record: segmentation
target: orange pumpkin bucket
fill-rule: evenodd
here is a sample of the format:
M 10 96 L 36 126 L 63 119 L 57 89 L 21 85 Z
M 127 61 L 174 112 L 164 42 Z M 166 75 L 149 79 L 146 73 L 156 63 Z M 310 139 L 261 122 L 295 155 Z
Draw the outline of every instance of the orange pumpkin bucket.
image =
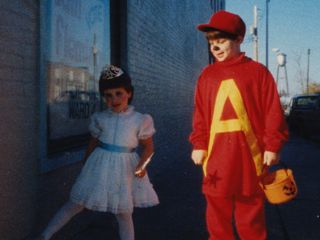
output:
M 275 171 L 269 172 L 268 172 L 261 177 L 260 184 L 262 188 L 265 193 L 267 200 L 272 204 L 278 204 L 285 203 L 295 198 L 298 192 L 297 186 L 294 179 L 293 174 L 291 169 L 283 168 L 285 169 L 279 169 Z

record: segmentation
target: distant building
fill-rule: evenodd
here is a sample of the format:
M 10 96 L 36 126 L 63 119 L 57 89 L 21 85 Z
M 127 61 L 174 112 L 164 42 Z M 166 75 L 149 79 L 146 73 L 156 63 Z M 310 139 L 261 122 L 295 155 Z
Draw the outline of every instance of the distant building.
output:
M 1 13 L 2 34 L 0 36 L 1 53 L 0 66 L 0 104 L 1 108 L 0 143 L 0 179 L 1 183 L 0 196 L 1 213 L 0 220 L 0 238 L 8 240 L 21 240 L 46 223 L 49 218 L 67 198 L 71 186 L 81 167 L 77 162 L 81 160 L 89 134 L 87 130 L 90 115 L 95 111 L 100 111 L 103 104 L 99 98 L 97 80 L 102 67 L 109 63 L 119 65 L 130 73 L 135 87 L 135 95 L 133 103 L 138 111 L 150 113 L 154 118 L 157 131 L 155 142 L 158 150 L 154 160 L 154 168 L 168 164 L 180 156 L 176 149 L 188 151 L 180 146 L 186 146 L 191 124 L 194 85 L 201 70 L 208 62 L 208 50 L 204 35 L 195 29 L 196 25 L 208 21 L 212 12 L 225 7 L 225 1 L 217 0 L 205 1 L 193 0 L 179 1 L 109 0 L 84 0 L 62 1 L 58 0 L 28 1 L 12 0 L 2 4 Z M 157 161 L 165 156 L 176 156 L 165 161 Z

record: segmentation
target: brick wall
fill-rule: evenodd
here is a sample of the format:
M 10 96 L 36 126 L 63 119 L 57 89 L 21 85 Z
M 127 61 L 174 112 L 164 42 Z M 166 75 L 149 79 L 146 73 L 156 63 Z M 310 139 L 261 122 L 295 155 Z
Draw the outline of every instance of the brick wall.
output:
M 201 70 L 208 62 L 207 44 L 202 33 L 196 30 L 196 24 L 207 22 L 212 12 L 210 1 L 188 0 L 182 2 L 172 0 L 160 1 L 128 0 L 128 38 L 127 48 L 128 70 L 132 78 L 135 89 L 135 94 L 133 103 L 138 111 L 150 113 L 154 118 L 157 131 L 155 138 L 156 153 L 152 165 L 155 171 L 159 168 L 169 165 L 171 161 L 177 161 L 182 159 L 189 160 L 189 151 L 188 136 L 190 132 L 193 106 L 193 95 L 195 82 Z
M 57 209 L 67 198 L 71 186 L 80 169 L 81 165 L 72 165 L 44 175 L 40 179 L 37 171 L 38 163 L 38 145 L 39 88 L 39 0 L 2 0 L 0 4 L 0 45 L 1 49 L 0 62 L 0 105 L 1 109 L 0 140 L 0 180 L 1 184 L 0 197 L 1 212 L 0 217 L 0 239 L 20 240 L 31 233 L 37 210 L 40 214 L 37 219 L 36 229 L 42 228 Z M 138 111 L 150 113 L 154 118 L 157 131 L 155 138 L 156 154 L 152 166 L 153 174 L 170 165 L 170 161 L 189 160 L 189 146 L 187 139 L 190 132 L 193 103 L 193 94 L 195 82 L 201 70 L 208 63 L 208 53 L 203 35 L 195 29 L 195 25 L 207 21 L 211 14 L 210 1 L 188 0 L 184 1 L 164 0 L 166 1 L 128 0 L 127 53 L 127 66 L 135 87 L 135 97 L 133 103 Z M 37 201 L 35 196 L 39 194 Z
M 29 233 L 34 221 L 35 208 L 36 178 L 37 150 L 36 146 L 38 98 L 37 88 L 38 80 L 38 1 L 26 0 L 8 0 L 0 2 L 0 13 L 1 17 L 0 26 L 0 44 L 1 48 L 0 61 L 0 104 L 1 110 L 0 139 L 0 175 L 1 189 L 0 204 L 1 208 L 0 221 L 0 238 L 13 240 L 22 238 Z

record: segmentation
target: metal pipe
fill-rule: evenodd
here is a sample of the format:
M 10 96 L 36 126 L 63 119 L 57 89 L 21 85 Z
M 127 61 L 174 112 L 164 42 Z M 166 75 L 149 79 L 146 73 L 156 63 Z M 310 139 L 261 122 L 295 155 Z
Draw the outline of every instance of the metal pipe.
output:
M 268 21 L 269 15 L 268 17 L 269 13 L 269 4 L 270 0 L 266 0 L 266 66 L 268 69 L 268 50 L 269 52 L 268 47 L 268 33 L 269 35 L 268 30 Z
M 256 61 L 258 61 L 258 35 L 257 20 L 258 16 L 257 11 L 257 7 L 255 4 L 253 12 L 254 16 L 253 31 L 253 59 Z
M 307 63 L 307 77 L 306 81 L 307 93 L 309 93 L 309 69 L 310 55 L 310 51 L 312 50 L 308 49 L 307 54 L 308 54 Z

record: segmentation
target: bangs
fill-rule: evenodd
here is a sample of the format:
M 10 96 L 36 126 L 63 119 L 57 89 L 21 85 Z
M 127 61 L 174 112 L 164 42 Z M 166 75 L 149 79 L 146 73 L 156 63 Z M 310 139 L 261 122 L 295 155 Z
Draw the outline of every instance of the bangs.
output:
M 99 81 L 99 90 L 102 95 L 104 91 L 104 90 L 108 89 L 117 88 L 126 88 L 124 89 L 129 90 L 132 88 L 131 81 L 130 77 L 126 74 L 122 74 L 121 76 L 109 79 L 106 78 L 102 76 L 101 77 Z
M 238 36 L 234 34 L 229 33 L 221 31 L 217 31 L 213 30 L 205 33 L 207 40 L 213 40 L 223 38 L 223 39 L 236 40 Z

